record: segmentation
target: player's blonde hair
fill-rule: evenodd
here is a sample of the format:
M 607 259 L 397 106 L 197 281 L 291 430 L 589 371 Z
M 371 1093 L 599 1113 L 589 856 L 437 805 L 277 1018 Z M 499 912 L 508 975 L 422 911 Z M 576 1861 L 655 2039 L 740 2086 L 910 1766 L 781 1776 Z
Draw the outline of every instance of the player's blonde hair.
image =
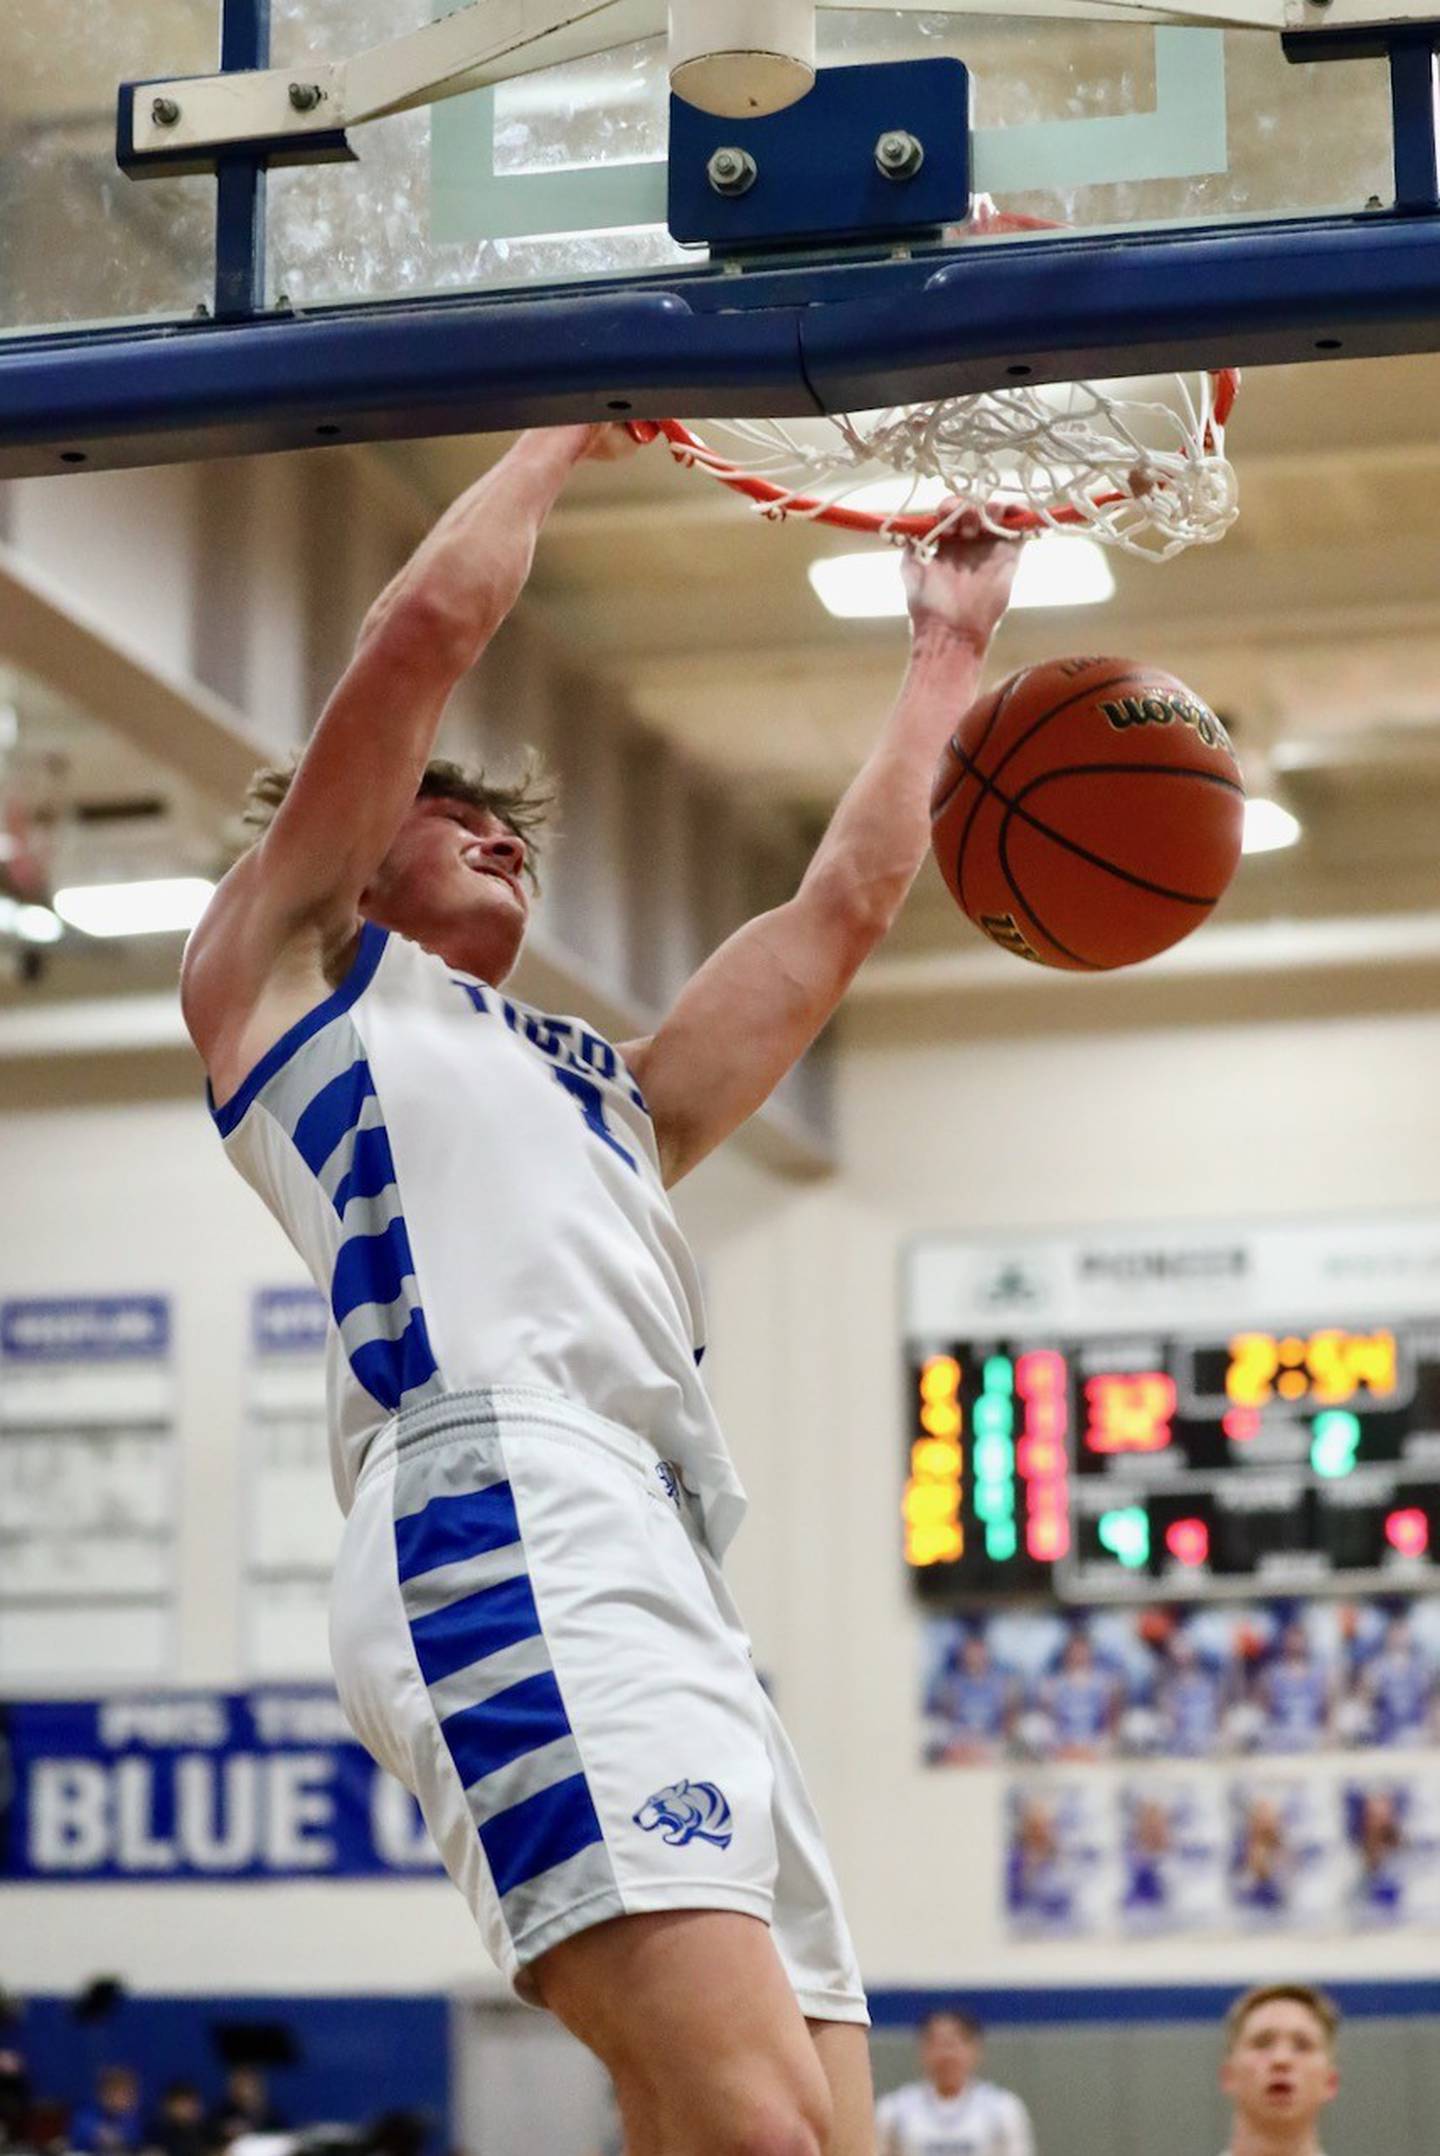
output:
M 553 819 L 557 791 L 534 751 L 526 751 L 519 773 L 508 784 L 489 779 L 481 767 L 441 758 L 431 760 L 422 775 L 415 798 L 449 798 L 496 817 L 526 842 L 526 876 L 538 888 L 536 869 L 539 834 Z M 249 784 L 240 821 L 252 844 L 268 830 L 291 787 L 301 760 L 297 750 L 285 763 L 259 767 Z
M 1328 1994 L 1319 1988 L 1299 1983 L 1277 1983 L 1254 1987 L 1236 2000 L 1227 2012 L 1224 2025 L 1225 2049 L 1227 2056 L 1237 2047 L 1246 2023 L 1252 2014 L 1267 2004 L 1280 2001 L 1296 2002 L 1311 2014 L 1323 2031 L 1326 2051 L 1333 2054 L 1341 2020 L 1340 2011 Z

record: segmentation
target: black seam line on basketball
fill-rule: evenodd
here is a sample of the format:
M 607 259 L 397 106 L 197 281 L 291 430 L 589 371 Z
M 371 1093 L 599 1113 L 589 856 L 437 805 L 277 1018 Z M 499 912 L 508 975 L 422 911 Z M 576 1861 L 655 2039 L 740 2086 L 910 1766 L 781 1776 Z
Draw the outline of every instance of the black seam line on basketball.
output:
M 1034 930 L 1056 950 L 1076 967 L 1085 970 L 1106 970 L 1067 947 L 1046 925 L 1022 891 L 1010 865 L 1008 846 L 1010 825 L 1015 814 L 1013 807 L 996 789 L 996 798 L 1006 803 L 1006 813 L 1002 817 L 997 843 L 997 858 L 1015 904 L 1022 913 L 1028 916 Z
M 998 777 L 1011 759 L 1051 720 L 1085 700 L 1135 680 L 1135 667 L 1129 664 L 1126 671 L 1076 690 L 1040 716 L 1001 758 L 990 777 Z M 981 802 L 977 801 L 972 809 L 961 837 L 957 865 L 956 888 L 964 908 L 963 875 L 965 851 Z M 1037 669 L 1032 667 L 1013 677 L 1009 686 L 1012 690 Z M 976 748 L 982 747 L 991 729 L 987 725 L 986 734 Z M 992 716 L 991 726 L 999 714 L 999 708 Z M 983 776 L 975 765 L 976 775 Z
M 1243 788 L 1217 774 L 1163 764 L 1103 764 L 1064 767 L 1060 772 L 1045 773 L 1028 783 L 1019 796 L 1009 797 L 988 776 L 969 766 L 983 795 L 990 795 L 1010 813 L 1018 815 L 1031 827 L 1094 866 L 1135 887 L 1182 904 L 1209 908 L 1218 903 L 1218 897 L 1180 892 L 1143 877 L 1095 853 L 1022 806 L 1026 794 L 1058 778 L 1118 773 L 1181 777 L 1213 784 L 1243 795 Z
M 1104 763 L 1093 765 L 1066 766 L 1060 771 L 1043 773 L 1031 780 L 1011 802 L 1011 811 L 1045 832 L 1054 842 L 1107 873 L 1139 889 L 1183 905 L 1214 908 L 1223 892 L 1208 897 L 1178 891 L 1143 877 L 1087 849 L 1075 839 L 1044 824 L 1022 805 L 1027 796 L 1062 778 L 1121 774 L 1181 778 L 1216 785 L 1243 797 L 1243 788 L 1222 776 L 1187 767 L 1149 763 Z
M 976 753 L 983 748 L 1008 702 L 1034 668 L 1020 670 L 1002 685 L 995 699 L 994 707 L 976 746 Z M 978 811 L 983 802 L 983 794 L 970 809 L 958 841 L 955 872 L 955 889 L 963 910 L 965 905 L 964 892 L 965 855 Z M 965 774 L 963 767 L 972 761 L 959 745 L 957 737 L 951 736 L 950 748 L 962 765 L 962 779 Z

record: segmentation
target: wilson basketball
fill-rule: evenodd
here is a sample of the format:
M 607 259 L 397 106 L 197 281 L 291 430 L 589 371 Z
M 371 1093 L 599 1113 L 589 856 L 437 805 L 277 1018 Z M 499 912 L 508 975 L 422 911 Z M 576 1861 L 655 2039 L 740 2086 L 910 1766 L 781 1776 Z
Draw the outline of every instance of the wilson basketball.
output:
M 1206 918 L 1228 886 L 1240 855 L 1244 805 L 1241 774 L 1224 726 L 1195 694 L 1167 673 L 1122 659 L 1079 658 L 1047 662 L 1015 674 L 967 711 L 941 759 L 931 803 L 933 845 L 945 881 L 962 910 L 996 944 L 1030 961 L 1068 970 L 1108 970 L 1141 962 L 1179 942 Z

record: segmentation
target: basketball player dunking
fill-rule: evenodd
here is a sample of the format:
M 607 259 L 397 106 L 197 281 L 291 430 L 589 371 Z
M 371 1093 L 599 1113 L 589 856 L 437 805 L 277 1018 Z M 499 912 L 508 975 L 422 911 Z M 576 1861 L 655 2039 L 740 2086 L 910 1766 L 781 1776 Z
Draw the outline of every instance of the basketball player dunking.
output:
M 1008 600 L 1018 549 L 969 530 L 905 571 L 915 639 L 898 703 L 790 902 L 741 929 L 701 968 L 652 1037 L 615 1049 L 577 1019 L 542 1017 L 502 993 L 528 926 L 526 873 L 536 796 L 429 759 L 446 702 L 521 594 L 542 522 L 577 460 L 615 448 L 613 430 L 581 427 L 527 435 L 450 510 L 373 608 L 297 769 L 260 774 L 250 802 L 262 835 L 219 888 L 186 953 L 182 997 L 227 1153 L 281 1222 L 330 1301 L 332 1458 L 348 1518 L 335 1580 L 331 1637 L 341 1698 L 361 1739 L 411 1790 L 501 1969 L 597 2052 L 618 2088 L 629 2156 L 859 2156 L 872 2145 L 865 2000 L 822 1841 L 791 1753 L 756 1678 L 717 1564 L 744 1498 L 697 1373 L 703 1325 L 695 1273 L 665 1192 L 752 1113 L 812 1042 L 893 920 L 927 850 L 931 778 Z

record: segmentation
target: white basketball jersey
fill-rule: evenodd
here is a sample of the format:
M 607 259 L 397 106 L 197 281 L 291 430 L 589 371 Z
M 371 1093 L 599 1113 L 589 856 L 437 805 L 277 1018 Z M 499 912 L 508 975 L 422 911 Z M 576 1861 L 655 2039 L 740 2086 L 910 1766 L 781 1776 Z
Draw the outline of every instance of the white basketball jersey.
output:
M 926 2081 L 906 2085 L 882 2098 L 877 2106 L 878 2137 L 884 2156 L 1035 2156 L 1028 2112 L 1017 2096 L 988 2082 L 972 2081 L 955 2097 L 943 2097 Z
M 645 1438 L 702 1499 L 709 1543 L 718 1553 L 738 1525 L 745 1499 L 696 1368 L 705 1344 L 697 1273 L 664 1189 L 653 1129 L 640 1091 L 615 1049 L 579 1020 L 544 1017 L 400 937 L 367 924 L 345 983 L 272 1047 L 228 1103 L 212 1109 L 229 1157 L 279 1220 L 331 1305 L 329 1385 L 333 1477 L 346 1511 L 373 1439 L 403 1409 L 450 1393 L 522 1388 L 560 1397 Z

